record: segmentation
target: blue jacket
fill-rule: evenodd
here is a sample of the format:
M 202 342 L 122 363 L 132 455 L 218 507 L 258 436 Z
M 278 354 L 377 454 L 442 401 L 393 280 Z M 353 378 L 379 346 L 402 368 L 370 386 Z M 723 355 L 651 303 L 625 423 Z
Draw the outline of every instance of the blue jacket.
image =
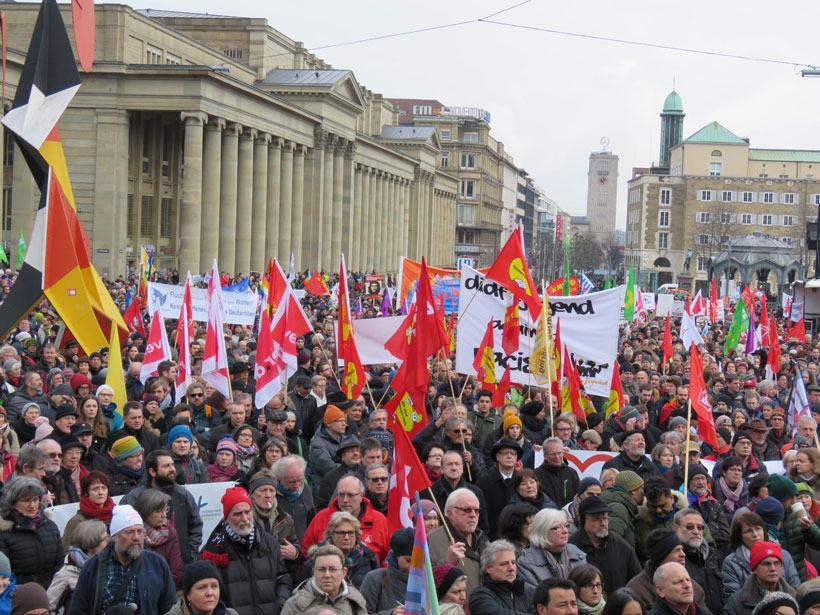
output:
M 136 611 L 142 615 L 163 615 L 171 610 L 177 600 L 173 580 L 168 565 L 162 557 L 150 551 L 143 551 L 140 557 L 139 568 L 136 574 L 138 607 Z M 114 545 L 113 543 L 87 561 L 81 570 L 68 613 L 72 615 L 99 615 L 103 599 L 106 571 L 110 558 L 114 556 Z

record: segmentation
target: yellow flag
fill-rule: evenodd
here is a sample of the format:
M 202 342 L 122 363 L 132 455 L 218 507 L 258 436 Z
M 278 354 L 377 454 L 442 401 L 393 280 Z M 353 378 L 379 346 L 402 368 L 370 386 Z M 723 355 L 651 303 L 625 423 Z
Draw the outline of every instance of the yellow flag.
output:
M 534 348 L 531 356 L 529 369 L 538 385 L 544 385 L 557 379 L 557 363 L 555 359 L 555 351 L 551 328 L 551 318 L 549 314 L 549 309 L 545 296 L 537 324 Z
M 109 343 L 109 359 L 105 384 L 111 387 L 114 393 L 113 401 L 116 405 L 116 411 L 121 414 L 127 399 L 124 374 L 122 366 L 122 357 L 117 325 L 112 325 Z

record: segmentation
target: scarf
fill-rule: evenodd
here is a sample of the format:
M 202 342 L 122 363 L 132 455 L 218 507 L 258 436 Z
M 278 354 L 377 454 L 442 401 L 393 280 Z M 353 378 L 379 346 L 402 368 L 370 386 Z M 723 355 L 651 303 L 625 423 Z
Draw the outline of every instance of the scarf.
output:
M 238 471 L 238 467 L 236 465 L 232 465 L 225 469 L 224 470 L 218 467 L 216 463 L 207 466 L 207 469 L 211 482 L 226 482 L 231 481 Z
M 281 496 L 288 502 L 292 503 L 296 501 L 300 498 L 301 493 L 304 486 L 303 484 L 296 489 L 292 491 L 286 489 L 282 483 L 279 483 L 277 487 L 277 494 Z
M 667 513 L 660 516 L 653 514 L 653 519 L 656 524 L 664 524 L 668 521 L 673 518 L 678 511 L 677 506 L 673 505 L 671 510 Z
M 743 491 L 743 481 L 741 480 L 733 490 L 726 482 L 725 479 L 722 475 L 718 480 L 718 484 L 725 498 L 723 506 L 726 511 L 733 514 L 739 502 L 739 499 Z
M 206 544 L 202 549 L 200 558 L 203 560 L 213 561 L 216 566 L 220 568 L 228 568 L 230 561 L 225 544 L 228 539 L 245 546 L 249 549 L 253 543 L 255 535 L 255 525 L 253 525 L 249 537 L 240 537 L 232 530 L 226 521 L 222 520 L 213 531 Z
M 544 550 L 543 552 L 547 561 L 547 566 L 554 572 L 553 576 L 564 579 L 568 578 L 568 575 L 570 571 L 570 565 L 568 551 L 565 547 L 560 553 L 557 559 L 555 554 L 548 550 Z
M 799 476 L 802 482 L 805 482 L 810 485 L 813 485 L 813 482 L 817 480 L 817 476 L 816 474 L 812 474 L 808 476 L 805 476 L 801 474 L 799 474 Z
M 700 504 L 711 499 L 711 496 L 708 492 L 702 495 L 698 495 L 698 494 L 687 491 L 687 499 L 689 507 L 693 507 L 700 506 Z
M 236 444 L 237 452 L 237 457 L 244 459 L 256 455 L 258 451 L 257 446 L 254 444 L 248 447 L 243 447 Z
M 146 525 L 144 529 L 145 533 L 144 543 L 150 550 L 169 541 L 170 535 L 169 522 L 168 524 L 167 518 L 160 527 L 150 527 Z
M 427 476 L 431 483 L 435 482 L 441 478 L 442 474 L 441 472 L 438 472 L 432 469 L 425 463 L 423 467 Z
M 90 519 L 103 521 L 107 526 L 110 524 L 115 504 L 110 496 L 102 507 L 91 501 L 88 496 L 80 495 L 79 502 L 79 511 L 85 516 Z
M 12 518 L 17 526 L 27 529 L 36 530 L 37 526 L 42 518 L 42 507 L 35 515 L 29 516 L 24 515 L 16 511 L 17 510 L 12 511 Z
M 78 568 L 82 568 L 86 561 L 88 561 L 91 557 L 84 552 L 81 548 L 73 546 L 69 547 L 69 556 L 74 563 Z
M 578 612 L 582 615 L 599 615 L 603 612 L 606 602 L 602 596 L 598 604 L 593 606 L 588 605 L 579 599 L 577 600 L 578 608 Z
M 145 466 L 143 465 L 139 470 L 135 471 L 130 469 L 125 466 L 117 464 L 116 467 L 118 471 L 131 478 L 139 480 L 144 476 L 145 472 Z
M 227 536 L 230 540 L 239 544 L 240 544 L 249 550 L 253 546 L 255 535 L 255 526 L 251 525 L 251 532 L 246 536 L 241 536 L 234 531 L 229 524 L 226 523 L 224 529 Z

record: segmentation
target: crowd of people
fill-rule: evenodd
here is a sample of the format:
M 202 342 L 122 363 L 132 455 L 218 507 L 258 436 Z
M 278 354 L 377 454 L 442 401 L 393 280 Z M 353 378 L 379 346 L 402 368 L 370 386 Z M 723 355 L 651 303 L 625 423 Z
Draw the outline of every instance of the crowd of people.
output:
M 100 613 L 286 615 L 327 610 L 344 615 L 404 615 L 415 531 L 388 526 L 393 435 L 385 409 L 396 365 L 368 365 L 368 386 L 358 399 L 347 399 L 339 389 L 333 305 L 310 297 L 304 304 L 315 330 L 297 340 L 299 369 L 262 409 L 253 406 L 256 339 L 251 328 L 225 328 L 233 396 L 227 398 L 199 378 L 177 400 L 177 365 L 169 359 L 144 384 L 140 379 L 145 338 L 134 332 L 122 350 L 123 364 L 110 365 L 108 348 L 83 356 L 76 342 L 57 349 L 50 334 L 59 321 L 44 303 L 0 345 L 0 452 L 4 482 L 0 500 L 0 613 Z M 723 355 L 727 326 L 713 325 L 703 345 L 704 372 L 717 432 L 717 447 L 699 441 L 696 415 L 688 412 L 689 356 L 675 336 L 673 359 L 664 366 L 661 357 L 662 322 L 653 318 L 642 326 L 622 329 L 618 357 L 625 400 L 621 407 L 580 417 L 564 410 L 549 389 L 515 386 L 503 407 L 493 406 L 493 394 L 473 379 L 452 373 L 452 357 L 431 360 L 426 426 L 411 439 L 432 487 L 422 493 L 419 513 L 425 524 L 436 595 L 444 615 L 609 614 L 820 615 L 820 455 L 816 433 L 820 407 L 820 344 L 783 337 L 781 368 L 771 380 L 765 377 L 766 353 Z M 185 485 L 225 482 L 220 518 L 211 532 L 204 531 L 199 505 Z M 601 475 L 580 474 L 564 457 L 570 451 L 608 451 Z M 812 412 L 790 425 L 788 402 L 794 377 L 806 382 Z M 114 369 L 123 374 L 128 399 L 120 409 L 106 380 Z M 60 528 L 51 518 L 51 507 L 75 503 L 79 511 Z M 205 339 L 204 328 L 193 337 L 191 355 L 201 360 Z

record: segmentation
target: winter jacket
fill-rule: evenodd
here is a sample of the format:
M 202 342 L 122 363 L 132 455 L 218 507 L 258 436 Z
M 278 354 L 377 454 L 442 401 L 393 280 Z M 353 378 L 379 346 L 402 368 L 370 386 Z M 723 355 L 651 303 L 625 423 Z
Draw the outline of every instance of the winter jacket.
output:
M 482 447 L 489 434 L 502 426 L 503 418 L 494 411 L 492 408 L 486 417 L 474 410 L 469 412 L 467 416 L 468 420 L 472 421 L 475 427 L 473 441 Z
M 669 514 L 661 520 L 655 517 L 654 513 L 644 505 L 639 507 L 639 513 L 635 520 L 635 549 L 640 562 L 646 562 L 648 555 L 647 547 L 648 537 L 652 530 L 662 528 L 673 528 L 674 522 L 673 518 L 678 511 L 688 508 L 686 496 L 678 491 L 672 490 L 672 495 L 674 499 L 673 507 Z M 704 525 L 704 538 L 714 549 L 715 545 L 708 525 Z
M 627 583 L 626 587 L 634 592 L 643 607 L 644 612 L 648 612 L 658 599 L 653 579 L 654 571 L 651 575 L 645 566 L 641 573 L 634 577 Z M 705 602 L 705 594 L 703 589 L 697 582 L 693 581 L 693 592 L 695 604 L 703 610 L 707 610 Z
M 30 582 L 37 582 L 47 590 L 56 572 L 63 566 L 64 552 L 58 526 L 40 510 L 42 515 L 33 530 L 24 523 L 25 517 L 13 511 L 5 518 L 0 518 L 0 549 L 12 563 L 18 585 Z
M 706 606 L 713 615 L 720 615 L 723 607 L 722 594 L 722 575 L 718 553 L 704 541 L 698 550 L 694 551 L 684 546 L 686 557 L 685 566 L 692 580 L 700 584 L 706 593 Z
M 482 579 L 482 586 L 478 588 L 470 595 L 468 604 L 470 613 L 478 615 L 528 615 L 531 611 L 531 601 L 527 597 L 524 581 L 518 577 L 511 583 L 492 579 L 488 574 L 484 573 Z
M 301 542 L 303 539 L 308 527 L 316 514 L 316 509 L 310 488 L 306 485 L 301 485 L 298 495 L 289 495 L 281 482 L 277 488 L 277 502 L 278 508 L 290 515 L 294 522 L 295 532 Z
M 375 553 L 379 562 L 383 561 L 389 550 L 390 534 L 385 516 L 372 508 L 368 499 L 362 496 L 362 508 L 358 517 L 361 525 L 361 541 Z M 308 549 L 322 540 L 332 514 L 339 511 L 338 504 L 338 498 L 334 498 L 328 507 L 318 512 L 311 522 L 302 540 L 302 556 L 307 557 Z
M 329 431 L 324 424 L 317 431 L 310 443 L 309 461 L 308 468 L 309 479 L 314 493 L 316 493 L 322 481 L 323 477 L 335 469 L 341 464 L 336 460 L 341 441 L 341 437 L 337 437 Z
M 742 482 L 742 488 L 741 493 L 733 511 L 729 511 L 726 506 L 727 498 L 716 479 L 715 484 L 715 489 L 713 494 L 721 505 L 728 524 L 731 525 L 732 520 L 737 510 L 742 507 L 747 506 L 751 499 L 748 488 L 748 483 L 745 481 Z
M 649 615 L 679 615 L 679 613 L 667 604 L 664 600 L 657 599 L 648 614 Z M 694 611 L 689 610 L 689 615 L 711 615 L 709 611 L 695 603 L 695 607 Z
M 49 601 L 51 612 L 56 613 L 61 607 L 69 605 L 77 583 L 81 569 L 71 558 L 70 555 L 66 555 L 64 566 L 54 575 L 52 582 L 47 590 L 47 594 Z
M 237 611 L 238 615 L 279 615 L 285 602 L 291 594 L 291 578 L 285 568 L 278 542 L 254 523 L 253 543 L 249 548 L 229 538 L 225 531 L 225 523 L 223 519 L 213 530 L 201 554 L 202 560 L 212 560 L 220 571 L 225 602 Z
M 515 493 L 512 482 L 512 477 L 506 481 L 495 466 L 476 482 L 476 486 L 482 490 L 485 497 L 487 508 L 487 515 L 490 529 L 489 536 L 492 541 L 498 537 L 497 530 L 500 513 L 507 503 Z
M 347 573 L 345 579 L 351 587 L 359 588 L 363 582 L 368 573 L 380 569 L 378 559 L 375 553 L 366 546 L 360 543 L 345 560 L 345 568 L 347 568 Z M 300 573 L 296 578 L 299 583 L 313 576 L 313 560 L 308 558 Z M 330 537 L 318 544 L 322 545 L 332 544 Z
M 210 483 L 210 477 L 207 471 L 207 467 L 200 461 L 194 458 L 191 452 L 183 457 L 171 452 L 171 457 L 173 458 L 176 471 L 176 481 L 178 485 Z
M 175 586 L 179 588 L 182 577 L 183 566 L 180 547 L 180 539 L 172 523 L 168 519 L 168 536 L 156 544 L 152 546 L 145 544 L 144 548 L 153 552 L 159 555 L 168 563 Z
M 333 610 L 339 615 L 367 615 L 367 608 L 365 598 L 358 590 L 345 584 L 341 593 L 332 599 L 316 587 L 312 578 L 306 580 L 297 587 L 282 609 L 281 615 L 301 615 L 313 607 L 325 606 Z
M 101 471 L 108 476 L 110 485 L 109 492 L 110 497 L 122 496 L 128 493 L 137 487 L 145 475 L 144 471 L 139 476 L 129 471 L 115 462 L 108 453 L 102 453 L 94 456 L 92 464 L 92 469 Z
M 635 472 L 644 480 L 652 476 L 660 476 L 660 473 L 650 459 L 642 455 L 637 462 L 630 459 L 625 452 L 621 452 L 617 456 L 612 458 L 604 464 L 603 469 L 616 468 L 619 472 L 629 470 Z
M 638 515 L 638 507 L 632 498 L 631 494 L 623 488 L 617 487 L 610 487 L 602 492 L 600 499 L 607 503 L 613 510 L 609 515 L 609 531 L 622 537 L 625 541 L 631 545 L 635 545 L 636 540 L 635 525 L 635 520 Z
M 723 597 L 725 602 L 736 592 L 740 590 L 746 580 L 751 574 L 749 559 L 749 551 L 745 546 L 741 545 L 734 551 L 726 556 L 722 565 L 723 587 Z M 782 578 L 793 587 L 797 587 L 801 583 L 791 554 L 784 549 L 782 553 L 783 557 Z
M 397 567 L 392 552 L 388 556 L 388 566 L 371 571 L 365 577 L 359 588 L 360 593 L 364 596 L 369 615 L 390 615 L 396 606 L 396 602 L 405 604 L 408 572 L 403 572 Z
M 41 414 L 44 414 L 43 410 L 47 407 L 47 400 L 41 395 L 29 395 L 26 391 L 25 387 L 21 386 L 12 395 L 5 407 L 6 408 L 7 422 L 10 425 L 14 425 L 19 417 L 21 416 L 23 407 L 29 403 L 37 403 L 41 409 Z
M 761 588 L 754 575 L 750 575 L 746 580 L 740 590 L 736 591 L 727 601 L 723 610 L 724 615 L 751 615 L 755 607 L 768 593 L 768 592 Z M 778 582 L 777 591 L 785 592 L 793 597 L 795 596 L 795 589 L 781 578 Z
M 730 529 L 720 502 L 710 496 L 708 499 L 704 499 L 691 505 L 691 507 L 700 512 L 706 527 L 709 527 L 711 535 L 714 540 L 714 545 L 719 550 L 723 550 L 727 548 L 729 543 Z
M 545 579 L 557 577 L 557 571 L 551 568 L 543 551 L 530 543 L 524 549 L 517 561 L 518 575 L 524 582 L 528 598 L 532 599 L 534 592 L 539 583 Z M 578 565 L 586 562 L 587 556 L 580 548 L 570 542 L 566 547 L 568 553 L 570 570 Z
M 602 548 L 596 549 L 586 532 L 581 528 L 570 537 L 569 542 L 580 548 L 586 555 L 586 562 L 600 569 L 605 589 L 610 593 L 625 586 L 629 580 L 640 573 L 641 567 L 633 547 L 617 534 L 610 532 L 609 536 L 603 541 Z
M 166 615 L 191 615 L 184 598 L 180 598 Z M 214 610 L 214 615 L 238 615 L 237 611 L 231 608 L 226 608 L 224 601 L 221 600 Z
M 820 549 L 820 528 L 814 522 L 805 530 L 801 527 L 795 514 L 789 508 L 779 530 L 779 539 L 782 549 L 791 553 L 801 583 L 807 580 L 805 564 L 805 550 L 806 544 L 814 549 Z
M 447 498 L 456 489 L 461 488 L 465 488 L 469 490 L 475 495 L 478 500 L 480 511 L 478 525 L 478 529 L 482 530 L 485 534 L 489 532 L 489 525 L 487 517 L 487 506 L 484 494 L 482 490 L 476 486 L 468 482 L 463 475 L 458 484 L 453 488 L 444 476 L 433 483 L 430 489 L 426 489 L 420 493 L 421 499 L 434 500 L 438 505 L 439 510 L 444 511 Z
M 446 562 L 449 547 L 451 543 L 448 528 L 455 541 L 464 543 L 466 547 L 465 557 L 459 566 L 464 572 L 467 577 L 467 586 L 466 591 L 468 598 L 472 591 L 480 585 L 482 570 L 480 562 L 481 553 L 489 542 L 486 535 L 477 528 L 473 535 L 473 545 L 469 545 L 465 537 L 455 530 L 446 519 L 447 527 L 441 526 L 428 535 L 428 543 L 430 559 L 433 566 Z
M 134 565 L 140 565 L 135 575 L 137 587 L 136 597 L 138 601 L 137 610 L 140 615 L 161 615 L 168 612 L 174 604 L 176 596 L 170 571 L 166 562 L 158 555 L 149 551 L 143 551 Z M 114 544 L 112 543 L 85 563 L 81 570 L 67 615 L 100 615 L 108 565 L 114 554 Z
M 557 508 L 561 508 L 571 501 L 577 493 L 580 481 L 579 475 L 575 469 L 570 467 L 566 461 L 560 466 L 553 466 L 549 465 L 545 462 L 534 470 L 540 484 L 540 489 L 554 501 Z
M 169 506 L 168 519 L 172 522 L 178 536 L 183 565 L 190 563 L 199 559 L 199 551 L 202 544 L 202 532 L 203 524 L 196 501 L 191 493 L 182 486 L 175 484 L 173 486 L 159 490 L 172 498 Z M 122 498 L 119 504 L 128 504 L 133 505 L 139 495 L 149 486 L 144 482 Z

